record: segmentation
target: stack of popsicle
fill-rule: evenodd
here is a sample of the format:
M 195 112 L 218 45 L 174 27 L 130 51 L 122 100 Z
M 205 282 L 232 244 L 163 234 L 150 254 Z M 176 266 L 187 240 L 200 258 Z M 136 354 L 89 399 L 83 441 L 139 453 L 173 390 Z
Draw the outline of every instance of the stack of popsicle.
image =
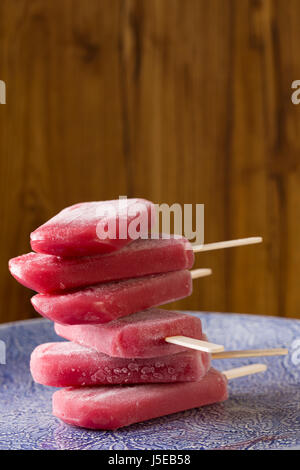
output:
M 225 400 L 227 396 L 227 377 L 210 367 L 210 352 L 223 351 L 224 347 L 207 342 L 199 319 L 194 316 L 160 309 L 155 307 L 192 294 L 192 279 L 210 274 L 210 270 L 190 270 L 194 261 L 193 249 L 187 240 L 176 236 L 156 239 L 146 238 L 152 226 L 154 206 L 149 201 L 138 199 L 127 199 L 120 208 L 119 201 L 94 202 L 79 204 L 65 209 L 31 234 L 31 245 L 34 252 L 9 260 L 10 273 L 22 284 L 38 292 L 32 299 L 33 306 L 42 315 L 54 321 L 57 334 L 70 341 L 42 344 L 34 350 L 31 357 L 31 371 L 34 379 L 41 384 L 67 388 L 57 391 L 53 397 L 53 413 L 66 422 L 79 426 L 102 429 L 111 429 L 190 408 Z M 139 227 L 139 238 L 133 241 L 132 226 Z

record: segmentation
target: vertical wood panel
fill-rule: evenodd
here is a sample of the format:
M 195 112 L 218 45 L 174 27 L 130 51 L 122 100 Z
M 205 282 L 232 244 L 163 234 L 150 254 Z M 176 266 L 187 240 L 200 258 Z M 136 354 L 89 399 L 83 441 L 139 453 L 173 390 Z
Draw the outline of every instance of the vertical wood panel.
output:
M 300 236 L 299 209 L 300 197 L 299 186 L 300 108 L 291 104 L 291 81 L 300 78 L 299 46 L 300 42 L 300 3 L 296 0 L 230 0 L 88 0 L 2 0 L 0 4 L 0 78 L 7 84 L 7 105 L 0 105 L 0 181 L 1 201 L 0 276 L 1 322 L 34 316 L 29 300 L 32 293 L 16 283 L 7 272 L 7 259 L 30 250 L 28 233 L 63 207 L 79 201 L 107 199 L 122 195 L 146 197 L 156 202 L 205 203 L 205 238 L 206 242 L 257 234 L 264 235 L 264 245 L 220 252 L 198 254 L 195 267 L 210 266 L 214 271 L 213 277 L 194 281 L 194 296 L 171 305 L 178 308 L 243 312 L 292 316 L 300 316 L 300 295 L 298 287 L 300 259 L 298 244 Z

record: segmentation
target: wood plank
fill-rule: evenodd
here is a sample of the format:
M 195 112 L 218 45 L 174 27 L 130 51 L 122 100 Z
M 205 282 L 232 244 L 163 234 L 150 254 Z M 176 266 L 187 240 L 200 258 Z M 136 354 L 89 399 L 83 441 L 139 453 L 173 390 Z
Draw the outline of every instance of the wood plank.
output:
M 2 222 L 0 240 L 0 322 L 32 317 L 34 313 L 29 301 L 32 293 L 16 283 L 8 273 L 7 262 L 10 257 L 30 251 L 29 236 L 31 231 L 65 206 L 81 201 L 116 198 L 120 195 L 142 196 L 160 203 L 205 203 L 205 243 L 261 234 L 265 244 L 196 255 L 195 268 L 212 268 L 213 276 L 194 281 L 194 295 L 169 306 L 180 309 L 229 311 L 300 317 L 300 291 L 298 287 L 300 259 L 298 244 L 300 233 L 299 211 L 300 193 L 299 147 L 300 107 L 291 104 L 291 81 L 300 78 L 299 54 L 300 32 L 299 26 L 300 4 L 297 0 L 234 0 L 227 2 L 220 0 L 124 0 L 52 0 L 48 2 L 41 0 L 1 0 L 0 5 L 0 78 L 7 84 L 7 104 L 0 106 L 0 214 Z

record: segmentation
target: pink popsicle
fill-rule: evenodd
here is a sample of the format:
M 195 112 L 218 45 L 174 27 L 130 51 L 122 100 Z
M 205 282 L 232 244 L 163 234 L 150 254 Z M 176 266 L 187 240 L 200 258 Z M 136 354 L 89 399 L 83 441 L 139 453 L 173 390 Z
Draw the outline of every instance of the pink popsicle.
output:
M 117 319 L 105 324 L 95 325 L 67 325 L 55 324 L 55 330 L 57 334 L 69 340 L 104 353 L 114 357 L 140 358 L 162 356 L 184 351 L 182 347 L 165 342 L 166 337 L 181 335 L 198 339 L 202 339 L 202 331 L 201 320 L 194 316 L 177 312 L 155 308 L 151 308 L 128 316 Z
M 66 388 L 55 392 L 53 396 L 53 414 L 68 424 L 93 429 L 114 430 L 125 426 L 189 409 L 224 401 L 228 398 L 227 381 L 226 377 L 216 370 L 211 368 L 202 380 L 195 382 L 182 382 L 167 384 L 121 385 L 78 388 Z
M 210 354 L 202 352 L 189 350 L 171 355 L 152 358 L 136 359 L 114 358 L 107 355 L 71 342 L 59 342 L 57 343 L 48 343 L 40 345 L 32 352 L 30 364 L 31 373 L 35 381 L 44 385 L 59 387 L 120 384 L 155 383 L 177 382 L 184 381 L 198 381 L 205 375 L 210 366 Z
M 148 233 L 154 223 L 155 211 L 154 204 L 144 199 L 125 199 L 119 200 L 79 203 L 64 209 L 48 221 L 31 233 L 31 246 L 34 251 L 59 256 L 82 256 L 109 252 L 117 250 L 128 244 L 132 240 Z
M 23 285 L 38 292 L 44 293 L 61 292 L 81 287 L 94 285 L 99 283 L 138 277 L 146 275 L 186 269 L 190 269 L 194 262 L 194 256 L 191 245 L 185 238 L 173 237 L 169 239 L 139 239 L 131 243 L 117 252 L 102 255 L 88 256 L 77 258 L 62 258 L 50 255 L 35 253 L 29 253 L 9 260 L 9 269 L 12 275 Z
M 38 313 L 58 323 L 71 325 L 82 324 L 95 324 L 106 323 L 111 321 L 151 307 L 160 305 L 189 296 L 192 292 L 192 280 L 190 271 L 183 270 L 132 279 L 101 284 L 65 294 L 56 295 L 46 294 L 37 294 L 30 300 Z

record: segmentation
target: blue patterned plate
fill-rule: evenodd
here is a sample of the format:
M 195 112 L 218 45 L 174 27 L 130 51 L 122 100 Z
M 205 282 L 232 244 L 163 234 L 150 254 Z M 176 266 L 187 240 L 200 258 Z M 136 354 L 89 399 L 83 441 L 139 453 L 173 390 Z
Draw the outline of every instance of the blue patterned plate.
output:
M 278 449 L 300 446 L 300 321 L 278 318 L 247 315 L 208 313 L 199 313 L 204 329 L 211 341 L 224 344 L 227 349 L 242 349 L 273 347 L 288 347 L 290 352 L 288 356 L 259 358 L 259 362 L 268 364 L 268 370 L 264 373 L 233 380 L 229 382 L 230 397 L 227 402 L 175 414 L 141 423 L 113 432 L 90 431 L 66 425 L 51 415 L 51 397 L 53 389 L 36 384 L 32 380 L 29 369 L 29 359 L 31 351 L 40 343 L 58 340 L 51 322 L 41 319 L 13 323 L 0 326 L 0 340 L 1 351 L 0 362 L 4 362 L 3 349 L 5 342 L 6 352 L 6 364 L 0 364 L 0 449 L 189 449 Z M 214 361 L 214 366 L 223 370 L 258 361 L 253 358 L 249 359 L 222 360 Z

